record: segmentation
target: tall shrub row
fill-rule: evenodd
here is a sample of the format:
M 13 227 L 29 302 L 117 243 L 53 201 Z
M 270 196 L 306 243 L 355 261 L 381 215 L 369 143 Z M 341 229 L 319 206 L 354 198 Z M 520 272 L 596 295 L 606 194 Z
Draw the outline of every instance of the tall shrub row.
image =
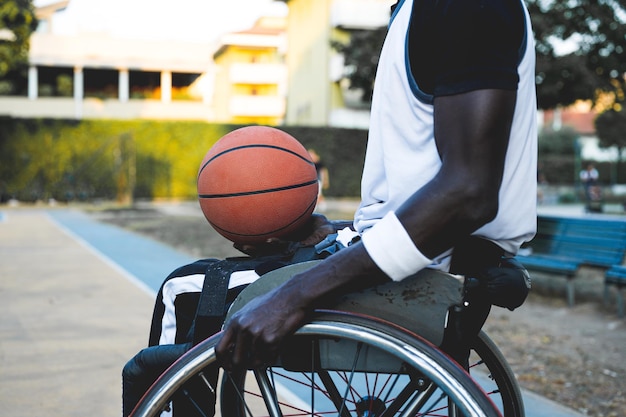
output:
M 199 165 L 207 150 L 224 134 L 241 126 L 196 122 L 130 121 L 22 119 L 2 118 L 0 122 L 0 197 L 2 201 L 12 198 L 24 201 L 46 200 L 52 198 L 62 201 L 104 199 L 117 199 L 129 191 L 134 198 L 192 199 L 196 197 L 196 176 Z M 305 147 L 314 149 L 321 155 L 331 174 L 331 187 L 326 194 L 330 196 L 358 196 L 367 133 L 361 130 L 304 127 L 281 127 L 301 141 Z

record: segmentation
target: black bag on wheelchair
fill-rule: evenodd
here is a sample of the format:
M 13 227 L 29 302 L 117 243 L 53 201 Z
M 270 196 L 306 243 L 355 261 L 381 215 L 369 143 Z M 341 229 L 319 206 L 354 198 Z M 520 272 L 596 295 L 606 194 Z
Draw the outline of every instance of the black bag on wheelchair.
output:
M 514 258 L 505 256 L 504 252 L 499 246 L 492 242 L 475 236 L 470 236 L 456 246 L 453 252 L 450 273 L 464 275 L 466 279 L 466 296 L 470 298 L 479 299 L 493 305 L 513 310 L 522 305 L 528 294 L 531 286 L 530 275 L 521 263 Z
M 454 358 L 458 363 L 467 368 L 468 364 L 469 347 L 482 328 L 493 305 L 513 310 L 523 304 L 530 290 L 530 276 L 524 267 L 515 259 L 505 256 L 503 249 L 491 241 L 474 236 L 469 236 L 455 246 L 451 261 L 450 272 L 454 274 L 459 274 L 465 276 L 464 291 L 464 305 L 450 311 L 449 319 L 441 348 Z

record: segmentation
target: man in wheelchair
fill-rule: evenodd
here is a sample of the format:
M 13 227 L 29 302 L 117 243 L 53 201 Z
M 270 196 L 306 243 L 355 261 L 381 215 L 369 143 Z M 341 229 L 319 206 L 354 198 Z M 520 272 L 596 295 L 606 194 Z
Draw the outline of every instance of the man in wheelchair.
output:
M 306 271 L 252 301 L 232 316 L 215 351 L 224 369 L 261 366 L 276 357 L 282 340 L 298 329 L 316 308 L 334 296 L 391 281 L 400 281 L 427 267 L 467 276 L 465 307 L 452 312 L 442 347 L 463 366 L 467 366 L 468 343 L 481 328 L 493 304 L 514 309 L 524 301 L 530 284 L 526 272 L 512 259 L 522 244 L 534 236 L 536 225 L 536 107 L 534 77 L 534 47 L 528 14 L 520 1 L 487 0 L 482 2 L 405 0 L 396 4 L 380 58 L 372 103 L 368 145 L 362 180 L 362 198 L 352 226 L 359 238 Z M 198 327 L 215 329 L 219 314 L 200 314 L 208 320 L 192 320 L 193 307 L 176 319 L 176 330 L 161 324 L 161 314 L 157 304 L 151 344 L 174 343 L 160 349 L 153 347 L 129 361 L 124 371 L 124 412 L 128 414 L 137 398 L 162 369 L 194 343 L 194 337 L 183 333 L 198 333 Z M 231 295 L 262 272 L 293 261 L 296 253 L 269 250 L 272 246 L 242 249 L 256 256 L 221 264 L 216 269 L 217 281 L 230 281 Z M 197 276 L 193 292 L 198 299 L 207 267 L 223 261 L 204 261 L 174 272 L 163 286 L 163 300 L 167 305 L 167 282 L 188 274 Z M 309 247 L 336 230 L 324 217 L 315 216 L 304 235 L 314 233 L 311 239 L 296 237 L 307 245 L 285 245 L 280 248 Z M 162 307 L 164 317 L 172 311 Z
M 249 284 L 268 272 L 293 263 L 315 259 L 323 259 L 359 240 L 359 236 L 347 228 L 349 222 L 329 221 L 319 214 L 314 214 L 310 223 L 290 240 L 284 241 L 275 240 L 260 246 L 241 246 L 237 248 L 249 256 L 223 259 L 202 259 L 176 269 L 166 278 L 159 291 L 155 304 L 149 338 L 149 348 L 143 350 L 128 362 L 124 370 L 124 404 L 125 416 L 129 413 L 143 393 L 166 368 L 195 344 L 220 330 L 228 308 L 239 293 Z M 472 338 L 479 332 L 491 306 L 495 305 L 513 310 L 523 303 L 530 287 L 530 279 L 525 269 L 515 259 L 502 256 L 501 252 L 484 240 L 470 237 L 463 245 L 455 249 L 451 271 L 469 271 L 465 277 L 464 292 L 465 308 L 450 310 L 449 326 L 444 333 L 444 340 L 441 347 L 467 369 L 467 357 Z M 226 294 L 216 303 L 220 311 L 209 317 L 202 313 L 202 307 L 207 307 L 207 294 L 215 293 L 215 288 L 220 285 L 218 278 L 228 276 Z M 176 415 L 187 415 L 184 411 L 177 410 Z M 201 302 L 203 289 L 205 293 L 204 303 Z M 213 404 L 206 404 L 207 409 L 212 408 Z
M 347 222 L 330 222 L 322 216 L 314 214 L 310 224 L 288 241 L 272 241 L 266 245 L 239 247 L 248 257 L 227 258 L 223 260 L 213 259 L 203 259 L 176 269 L 167 277 L 159 291 L 153 315 L 149 339 L 149 348 L 143 350 L 128 362 L 124 370 L 124 408 L 126 416 L 144 392 L 168 366 L 195 344 L 220 330 L 228 308 L 239 293 L 249 284 L 268 272 L 293 263 L 315 259 L 323 259 L 357 241 L 358 237 L 346 228 Z M 456 248 L 452 262 L 455 266 L 452 271 L 469 271 L 465 277 L 464 290 L 465 307 L 452 309 L 449 313 L 449 326 L 445 330 L 441 348 L 466 368 L 472 338 L 477 336 L 492 304 L 512 310 L 523 304 L 530 287 L 530 279 L 525 269 L 515 259 L 502 256 L 500 251 L 483 239 L 469 238 L 463 245 Z M 209 317 L 202 313 L 202 306 L 206 307 L 207 299 L 206 295 L 214 293 L 220 277 L 228 276 L 227 284 L 228 290 L 217 304 L 219 311 Z M 179 406 L 175 415 L 186 415 L 185 406 Z M 205 407 L 212 410 L 213 404 L 208 402 Z

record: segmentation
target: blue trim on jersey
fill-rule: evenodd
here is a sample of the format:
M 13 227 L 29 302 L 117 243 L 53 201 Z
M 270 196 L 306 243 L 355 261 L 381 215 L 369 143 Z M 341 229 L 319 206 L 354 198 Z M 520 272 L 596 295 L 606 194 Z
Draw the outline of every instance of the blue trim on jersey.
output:
M 388 28 L 390 27 L 392 23 L 399 11 L 405 1 L 406 0 L 399 0 L 396 4 L 395 9 L 394 9 L 389 21 Z
M 521 2 L 520 0 L 520 6 L 521 6 L 523 10 L 524 20 L 524 35 L 522 43 L 520 47 L 519 51 L 518 68 L 521 63 L 524 57 L 528 42 L 528 30 L 529 28 L 526 21 L 526 13 L 524 10 L 525 5 L 522 0 Z
M 426 93 L 421 90 L 413 76 L 411 69 L 410 63 L 409 52 L 409 36 L 410 30 L 407 30 L 405 40 L 405 68 L 410 88 L 414 96 L 421 102 L 425 104 L 432 105 L 434 101 L 434 96 Z M 400 4 L 395 10 L 396 12 L 400 9 Z M 409 25 L 409 29 L 412 22 L 412 16 Z M 412 6 L 415 7 L 415 1 Z M 411 15 L 413 14 L 411 11 Z

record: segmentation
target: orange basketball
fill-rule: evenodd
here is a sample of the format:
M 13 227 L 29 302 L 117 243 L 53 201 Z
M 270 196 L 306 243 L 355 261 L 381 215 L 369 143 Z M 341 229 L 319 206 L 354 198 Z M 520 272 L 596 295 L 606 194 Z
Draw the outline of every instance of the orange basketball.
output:
M 308 152 L 294 137 L 278 129 L 264 126 L 249 126 L 232 131 L 221 138 L 206 154 L 200 166 L 197 181 L 198 196 L 201 208 L 207 220 L 221 235 L 236 243 L 258 243 L 274 237 L 279 238 L 295 231 L 309 219 L 316 205 L 318 186 L 316 170 Z

